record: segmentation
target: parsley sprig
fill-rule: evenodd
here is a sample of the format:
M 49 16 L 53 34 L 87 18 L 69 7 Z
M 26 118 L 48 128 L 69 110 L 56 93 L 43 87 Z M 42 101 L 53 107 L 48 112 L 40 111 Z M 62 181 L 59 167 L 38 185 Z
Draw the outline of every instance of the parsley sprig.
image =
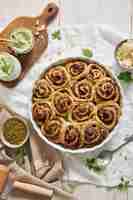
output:
M 93 53 L 91 49 L 89 48 L 83 48 L 82 51 L 83 56 L 90 58 L 93 56 Z
M 55 40 L 61 40 L 61 34 L 60 30 L 57 30 L 53 32 L 52 35 L 52 39 Z
M 123 177 L 121 177 L 121 180 L 117 187 L 118 190 L 121 191 L 127 191 L 129 186 L 129 182 L 130 184 L 129 180 L 128 180 Z
M 94 158 L 86 158 L 85 163 L 86 167 L 87 167 L 91 170 L 92 170 L 97 173 L 99 173 L 103 171 L 103 166 L 99 164 L 98 159 L 93 157 Z
M 119 72 L 121 73 L 117 76 L 119 80 L 121 80 L 125 82 L 126 83 L 128 83 L 133 82 L 133 78 L 131 72 L 126 71 L 124 72 Z

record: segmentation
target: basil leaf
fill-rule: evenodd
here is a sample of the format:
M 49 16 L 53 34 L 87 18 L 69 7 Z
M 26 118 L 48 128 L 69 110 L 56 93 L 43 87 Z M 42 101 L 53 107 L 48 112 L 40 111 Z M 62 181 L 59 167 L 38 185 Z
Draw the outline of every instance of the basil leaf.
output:
M 132 75 L 131 72 L 126 71 L 124 72 L 119 72 L 121 73 L 117 76 L 119 80 L 121 80 L 127 83 L 131 82 L 132 81 L 133 81 Z
M 83 56 L 90 58 L 94 55 L 93 54 L 92 50 L 88 48 L 84 48 L 83 50 L 82 48 L 82 52 Z
M 60 30 L 58 30 L 52 33 L 52 39 L 54 40 L 58 39 L 56 40 L 61 40 L 61 34 Z

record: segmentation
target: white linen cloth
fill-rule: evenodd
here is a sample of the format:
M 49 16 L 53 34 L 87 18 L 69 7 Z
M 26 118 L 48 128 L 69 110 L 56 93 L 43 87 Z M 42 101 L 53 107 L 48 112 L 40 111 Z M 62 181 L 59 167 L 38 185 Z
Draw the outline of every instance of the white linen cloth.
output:
M 109 27 L 105 25 L 77 25 L 73 26 L 66 26 L 50 28 L 49 31 L 49 45 L 47 51 L 43 54 L 39 60 L 32 68 L 27 75 L 24 80 L 19 83 L 19 85 L 12 89 L 9 89 L 1 85 L 0 86 L 0 98 L 9 106 L 15 111 L 24 116 L 28 118 L 29 117 L 28 110 L 28 102 L 29 104 L 32 89 L 32 85 L 39 75 L 45 68 L 48 64 L 59 59 L 68 56 L 82 56 L 82 48 L 92 48 L 94 54 L 93 59 L 94 59 L 108 66 L 117 74 L 120 70 L 119 66 L 116 65 L 114 59 L 114 50 L 117 43 L 122 40 L 125 36 L 113 30 Z M 133 160 L 133 143 L 131 143 L 125 147 L 115 154 L 112 161 L 108 166 L 104 172 L 99 175 L 87 169 L 84 164 L 78 156 L 70 156 L 64 155 L 64 161 L 66 169 L 66 174 L 63 179 L 65 180 L 75 181 L 81 183 L 91 183 L 99 185 L 112 186 L 119 185 L 121 177 L 125 177 L 129 180 L 131 185 L 133 185 L 133 170 L 132 166 Z M 123 85 L 124 89 L 124 113 L 120 124 L 116 131 L 117 131 L 116 135 L 112 139 L 104 148 L 110 150 L 114 149 L 123 143 L 125 137 L 133 134 L 133 84 L 128 85 Z M 61 40 L 52 40 L 51 33 L 60 29 L 61 31 Z M 85 155 L 82 155 L 82 159 Z

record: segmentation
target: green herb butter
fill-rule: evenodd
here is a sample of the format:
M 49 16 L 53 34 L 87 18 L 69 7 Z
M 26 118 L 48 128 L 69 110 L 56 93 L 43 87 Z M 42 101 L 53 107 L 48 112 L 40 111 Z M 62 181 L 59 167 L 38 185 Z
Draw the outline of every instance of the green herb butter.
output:
M 27 28 L 17 28 L 13 30 L 10 34 L 10 39 L 12 42 L 11 41 L 9 45 L 12 50 L 17 54 L 24 54 L 28 53 L 32 50 L 34 43 L 33 45 L 34 41 L 34 37 L 31 30 Z
M 11 55 L 5 52 L 1 52 L 0 55 L 0 80 L 5 81 L 11 81 L 15 79 L 20 75 L 21 71 L 21 65 L 18 59 Z

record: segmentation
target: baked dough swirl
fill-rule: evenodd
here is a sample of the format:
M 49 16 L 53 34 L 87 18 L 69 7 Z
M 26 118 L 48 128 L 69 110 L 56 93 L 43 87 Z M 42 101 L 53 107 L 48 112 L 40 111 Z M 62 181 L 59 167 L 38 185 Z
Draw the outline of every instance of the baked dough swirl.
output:
M 95 111 L 95 107 L 93 103 L 89 102 L 81 102 L 83 101 L 75 103 L 75 105 L 72 110 L 71 115 L 71 119 L 76 122 L 83 122 L 90 119 L 93 115 Z
M 80 130 L 76 124 L 76 126 L 74 125 L 71 125 L 67 126 L 63 134 L 62 135 L 62 143 L 65 148 L 74 149 L 79 149 L 83 144 L 82 140 L 83 142 L 83 140 Z
M 70 97 L 69 93 L 65 92 L 65 89 L 63 93 L 63 90 L 62 92 L 58 91 L 60 92 L 55 92 L 55 93 L 53 97 L 53 102 L 56 112 L 58 115 L 62 115 L 62 116 L 66 113 L 71 110 L 73 101 L 71 95 Z
M 69 77 L 67 72 L 63 66 L 57 66 L 53 68 L 51 68 L 49 69 L 46 74 L 46 77 L 50 82 L 54 88 L 61 88 L 63 87 L 68 83 Z
M 47 81 L 44 79 L 42 79 L 37 81 L 36 80 L 35 85 L 33 89 L 33 97 L 34 99 L 39 98 L 48 98 L 50 95 L 52 91 L 52 90 L 49 85 Z
M 41 130 L 43 134 L 44 135 L 51 141 L 56 143 L 60 143 L 61 141 L 61 136 L 63 132 L 63 122 L 61 118 L 55 118 L 49 121 L 45 124 L 42 124 L 41 129 Z
M 83 80 L 75 81 L 72 85 L 71 89 L 72 91 L 72 95 L 73 93 L 74 97 L 80 100 L 92 100 L 94 95 L 94 92 L 92 83 L 90 82 L 86 79 L 81 79 Z
M 105 71 L 100 65 L 96 64 L 91 64 L 87 67 L 89 68 L 88 71 L 89 71 L 87 76 L 89 80 L 93 81 L 95 83 L 101 79 L 105 77 L 106 73 Z
M 50 141 L 59 145 L 65 148 L 75 150 L 82 148 L 91 148 L 100 144 L 108 135 L 115 127 L 118 123 L 121 113 L 122 101 L 122 97 L 120 88 L 117 82 L 111 73 L 107 68 L 100 64 L 94 61 L 87 59 L 83 58 L 69 58 L 60 61 L 52 65 L 44 72 L 43 72 L 38 81 L 36 81 L 33 89 L 32 102 L 32 115 L 34 120 L 37 125 L 41 130 L 42 134 Z
M 105 102 L 100 104 L 97 106 L 97 110 L 96 117 L 97 115 L 97 120 L 103 123 L 105 127 L 106 127 L 111 130 L 112 129 L 114 128 L 117 123 L 119 118 L 121 114 L 120 110 L 120 106 L 117 103 L 113 102 Z
M 110 78 L 105 78 L 101 80 L 97 83 L 96 88 L 95 98 L 96 102 L 100 103 L 98 102 L 102 101 L 107 101 L 112 100 L 116 102 L 118 101 L 120 97 L 120 93 L 117 85 L 115 81 Z
M 79 61 L 74 61 L 76 62 L 71 62 L 66 65 L 66 68 L 72 78 L 73 79 L 77 79 L 83 76 L 87 73 L 87 64 L 85 62 Z
M 89 120 L 84 127 L 83 131 L 84 135 L 84 143 L 86 147 L 91 147 L 95 146 L 99 144 L 107 137 L 108 133 L 108 128 L 107 130 L 104 126 L 94 119 L 90 120 Z
M 37 121 L 42 121 L 43 123 L 47 121 L 52 117 L 53 113 L 51 106 L 50 107 L 49 103 L 43 102 L 37 102 L 33 104 L 32 108 L 32 112 L 33 118 Z

